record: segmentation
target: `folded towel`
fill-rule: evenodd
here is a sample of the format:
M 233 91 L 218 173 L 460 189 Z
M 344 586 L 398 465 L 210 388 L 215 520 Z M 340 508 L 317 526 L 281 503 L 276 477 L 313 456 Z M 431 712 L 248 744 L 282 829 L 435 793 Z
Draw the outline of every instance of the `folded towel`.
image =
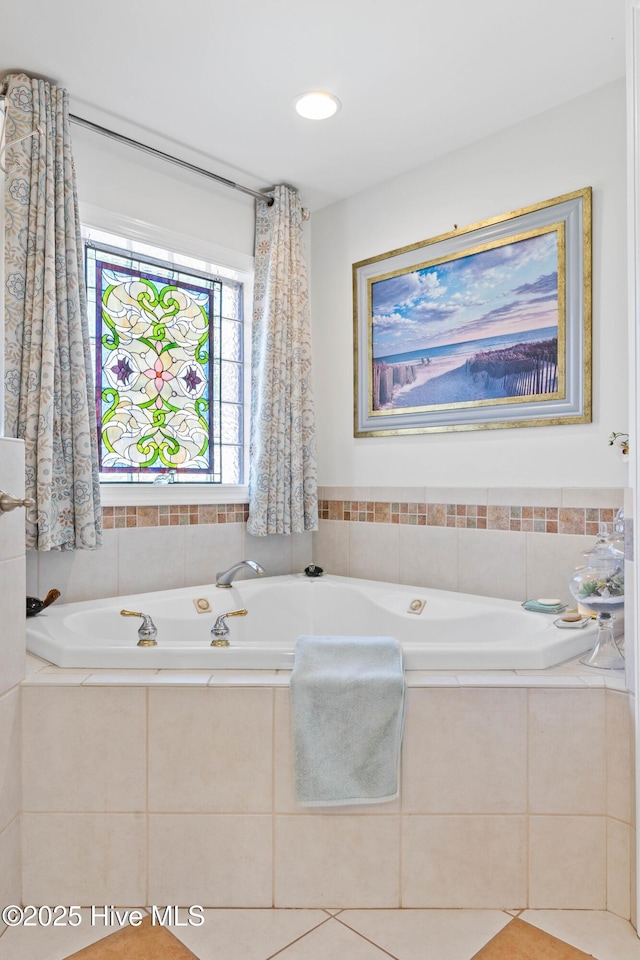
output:
M 313 806 L 384 802 L 398 797 L 399 764 L 404 715 L 405 683 L 400 645 L 393 637 L 301 636 L 296 643 L 294 667 L 290 685 L 295 797 L 300 804 Z

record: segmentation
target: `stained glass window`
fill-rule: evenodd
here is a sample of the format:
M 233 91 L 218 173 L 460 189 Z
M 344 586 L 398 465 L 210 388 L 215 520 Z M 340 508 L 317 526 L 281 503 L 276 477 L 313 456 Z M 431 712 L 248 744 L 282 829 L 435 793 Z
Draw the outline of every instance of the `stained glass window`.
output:
M 242 483 L 242 395 L 243 375 L 242 284 L 183 265 L 169 262 L 91 241 L 85 244 L 88 305 L 95 318 L 95 361 L 100 470 L 103 481 Z

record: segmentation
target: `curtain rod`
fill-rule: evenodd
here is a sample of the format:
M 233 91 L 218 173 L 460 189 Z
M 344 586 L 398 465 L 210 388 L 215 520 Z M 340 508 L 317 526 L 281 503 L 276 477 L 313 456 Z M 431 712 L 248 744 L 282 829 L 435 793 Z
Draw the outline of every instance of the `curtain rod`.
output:
M 74 123 L 152 155 L 206 177 L 228 187 L 249 195 L 257 199 L 267 200 L 269 206 L 273 205 L 274 201 L 273 197 L 268 197 L 263 193 L 251 189 L 219 175 L 140 142 L 90 121 L 76 115 L 70 114 L 69 118 Z M 0 100 L 5 100 L 4 94 L 0 94 Z

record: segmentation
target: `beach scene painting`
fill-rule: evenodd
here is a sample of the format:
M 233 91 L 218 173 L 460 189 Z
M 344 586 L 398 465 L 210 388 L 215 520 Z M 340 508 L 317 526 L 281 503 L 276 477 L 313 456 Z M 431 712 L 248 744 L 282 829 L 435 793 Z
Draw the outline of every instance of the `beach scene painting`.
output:
M 393 413 L 434 408 L 513 404 L 561 397 L 564 378 L 564 235 L 561 222 L 547 227 L 450 256 L 370 279 L 368 292 L 370 332 L 370 415 L 381 417 Z

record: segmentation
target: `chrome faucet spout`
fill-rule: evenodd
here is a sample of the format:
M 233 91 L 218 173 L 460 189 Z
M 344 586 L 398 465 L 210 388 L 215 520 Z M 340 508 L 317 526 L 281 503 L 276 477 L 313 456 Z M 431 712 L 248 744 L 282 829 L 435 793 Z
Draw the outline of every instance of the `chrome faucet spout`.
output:
M 217 573 L 216 578 L 216 587 L 227 588 L 231 587 L 233 580 L 237 574 L 245 568 L 249 568 L 258 576 L 265 575 L 266 572 L 262 566 L 253 560 L 243 560 L 229 568 L 228 570 Z

